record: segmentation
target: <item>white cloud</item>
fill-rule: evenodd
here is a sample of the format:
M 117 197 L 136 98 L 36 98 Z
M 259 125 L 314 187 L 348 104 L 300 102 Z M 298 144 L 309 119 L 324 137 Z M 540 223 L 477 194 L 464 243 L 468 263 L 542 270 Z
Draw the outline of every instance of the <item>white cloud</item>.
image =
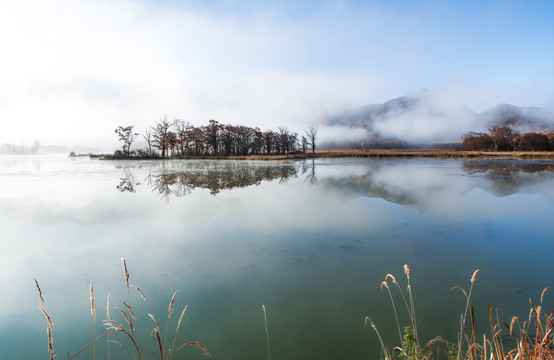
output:
M 458 88 L 456 76 L 463 79 L 468 73 L 460 60 L 449 67 L 448 49 L 455 48 L 437 31 L 437 20 L 427 13 L 425 7 L 417 11 L 402 11 L 386 4 L 355 5 L 348 2 L 328 2 L 313 8 L 302 6 L 291 18 L 288 4 L 256 5 L 254 10 L 243 13 L 244 4 L 209 2 L 179 7 L 170 4 L 125 0 L 24 0 L 0 3 L 0 42 L 3 55 L 0 59 L 0 118 L 2 122 L 1 142 L 30 142 L 38 138 L 43 143 L 79 144 L 112 148 L 117 144 L 112 130 L 119 125 L 135 124 L 138 131 L 143 131 L 166 112 L 169 118 L 182 118 L 201 125 L 212 118 L 224 123 L 238 123 L 270 129 L 284 124 L 296 132 L 347 103 L 367 104 L 385 101 L 419 87 Z M 526 80 L 524 72 L 518 84 L 480 83 L 471 77 L 458 93 L 462 95 L 458 102 L 469 105 L 502 102 L 529 102 L 536 98 L 540 105 L 552 97 L 552 67 L 537 69 L 537 78 Z M 479 61 L 473 60 L 472 65 L 479 66 Z M 406 126 L 407 120 L 396 125 Z

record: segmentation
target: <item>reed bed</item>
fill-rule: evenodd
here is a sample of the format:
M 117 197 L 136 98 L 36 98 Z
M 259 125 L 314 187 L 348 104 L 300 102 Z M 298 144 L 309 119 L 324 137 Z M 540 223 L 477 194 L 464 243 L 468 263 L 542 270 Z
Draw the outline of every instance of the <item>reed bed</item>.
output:
M 127 358 L 142 360 L 145 349 L 150 350 L 154 346 L 158 355 L 161 360 L 171 360 L 177 352 L 186 347 L 193 347 L 198 349 L 200 354 L 211 357 L 212 355 L 204 344 L 198 341 L 185 341 L 176 348 L 178 335 L 188 304 L 182 310 L 176 326 L 175 331 L 170 331 L 170 324 L 175 306 L 175 301 L 179 290 L 175 291 L 169 303 L 165 330 L 162 331 L 159 322 L 154 314 L 146 314 L 154 325 L 151 330 L 150 335 L 154 342 L 149 343 L 141 343 L 137 334 L 137 317 L 131 301 L 131 289 L 135 290 L 143 302 L 148 303 L 146 296 L 139 288 L 129 282 L 130 277 L 127 267 L 126 261 L 122 259 L 124 278 L 128 296 L 127 300 L 116 299 L 117 306 L 112 306 L 111 296 L 108 294 L 106 305 L 106 318 L 103 322 L 105 329 L 100 335 L 96 335 L 97 310 L 93 282 L 90 282 L 90 297 L 92 332 L 92 340 L 72 355 L 67 353 L 67 360 L 81 358 L 87 351 L 93 359 L 97 360 L 97 341 L 106 336 L 106 352 L 108 360 L 112 357 L 121 358 L 121 355 L 114 355 L 109 346 L 113 345 Z M 35 283 L 41 303 L 39 307 L 46 320 L 47 328 L 47 341 L 49 359 L 53 360 L 60 354 L 64 354 L 54 344 L 54 327 L 52 319 L 46 309 L 44 296 L 36 278 Z M 111 315 L 112 308 L 122 319 L 114 319 Z M 173 338 L 171 342 L 166 341 Z
M 399 336 L 399 344 L 391 349 L 386 346 L 378 329 L 370 317 L 365 317 L 365 325 L 370 325 L 377 335 L 381 346 L 381 358 L 388 360 L 398 359 L 421 360 L 439 359 L 460 360 L 554 360 L 554 312 L 552 308 L 545 310 L 542 305 L 545 294 L 551 287 L 546 288 L 542 291 L 539 305 L 535 305 L 530 299 L 530 309 L 528 317 L 522 321 L 514 315 L 508 325 L 489 304 L 488 309 L 489 314 L 490 333 L 477 336 L 474 308 L 471 304 L 471 299 L 474 283 L 481 270 L 477 269 L 472 275 L 468 291 L 458 285 L 450 290 L 460 290 L 466 299 L 464 312 L 460 316 L 460 326 L 456 342 L 450 342 L 439 337 L 433 339 L 422 346 L 418 335 L 414 304 L 410 282 L 410 268 L 405 264 L 404 269 L 407 282 L 406 290 L 403 290 L 393 274 L 387 274 L 381 285 L 381 290 L 386 289 L 388 293 L 392 304 Z M 396 288 L 396 298 L 400 297 L 408 313 L 408 325 L 401 329 L 395 298 L 390 287 Z M 506 336 L 515 340 L 508 345 L 506 340 Z M 466 323 L 471 322 L 471 327 Z
M 481 270 L 477 269 L 472 275 L 468 289 L 458 286 L 453 287 L 450 291 L 460 291 L 465 299 L 463 311 L 460 315 L 458 335 L 453 343 L 437 336 L 423 345 L 418 329 L 412 286 L 410 282 L 412 273 L 408 265 L 403 268 L 405 284 L 400 284 L 396 276 L 387 273 L 380 289 L 387 292 L 392 305 L 396 327 L 398 332 L 398 344 L 391 348 L 385 344 L 377 326 L 370 317 L 365 317 L 364 323 L 376 332 L 381 348 L 381 358 L 387 360 L 401 359 L 418 360 L 444 359 L 455 360 L 554 360 L 554 312 L 552 308 L 545 309 L 543 303 L 544 298 L 550 287 L 543 289 L 538 305 L 531 300 L 529 315 L 523 319 L 513 316 L 508 323 L 492 307 L 488 306 L 488 320 L 490 328 L 484 333 L 478 335 L 479 330 L 475 327 L 475 312 L 471 302 L 474 285 Z M 133 306 L 131 299 L 131 289 L 140 302 L 148 303 L 148 299 L 140 289 L 131 283 L 126 261 L 122 259 L 124 280 L 128 296 L 126 300 L 118 299 L 112 301 L 109 293 L 106 302 L 106 319 L 102 321 L 105 327 L 102 333 L 96 335 L 97 305 L 92 280 L 90 284 L 90 298 L 92 330 L 92 340 L 72 355 L 67 353 L 67 360 L 79 358 L 85 355 L 96 360 L 100 338 L 106 338 L 106 349 L 107 359 L 124 357 L 135 360 L 142 360 L 146 350 L 150 352 L 148 358 L 152 358 L 152 352 L 162 360 L 172 360 L 179 351 L 187 347 L 196 348 L 198 355 L 213 357 L 206 346 L 197 340 L 179 341 L 178 336 L 188 305 L 184 306 L 176 323 L 170 327 L 179 290 L 175 291 L 169 301 L 167 317 L 160 318 L 166 322 L 163 331 L 157 315 L 148 312 L 145 317 L 149 322 L 151 342 L 145 343 L 137 334 L 137 306 Z M 40 300 L 39 308 L 46 321 L 47 351 L 50 360 L 54 360 L 61 352 L 56 346 L 53 320 L 46 308 L 45 298 L 36 278 L 35 283 Z M 271 360 L 268 324 L 265 304 L 262 305 L 267 345 L 267 358 Z M 405 307 L 408 319 L 399 319 L 399 307 Z M 111 315 L 114 309 L 116 317 Z M 408 325 L 402 326 L 402 322 Z

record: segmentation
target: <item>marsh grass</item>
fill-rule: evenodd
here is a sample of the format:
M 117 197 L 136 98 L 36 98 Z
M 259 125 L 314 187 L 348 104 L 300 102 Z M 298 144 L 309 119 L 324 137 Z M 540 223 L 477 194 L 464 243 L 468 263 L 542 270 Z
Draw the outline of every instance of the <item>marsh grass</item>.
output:
M 161 360 L 171 360 L 176 352 L 186 347 L 194 347 L 200 350 L 201 355 L 212 356 L 206 346 L 199 341 L 186 341 L 175 349 L 179 330 L 188 305 L 184 307 L 179 318 L 174 332 L 168 331 L 175 306 L 175 301 L 179 290 L 175 291 L 169 302 L 165 331 L 162 331 L 155 315 L 148 313 L 146 317 L 150 319 L 153 325 L 150 335 L 153 341 L 148 343 L 139 341 L 137 334 L 137 317 L 131 301 L 131 289 L 135 289 L 143 303 L 148 303 L 146 296 L 139 288 L 129 282 L 130 277 L 126 262 L 122 257 L 125 284 L 127 291 L 127 301 L 119 299 L 114 301 L 119 305 L 112 308 L 121 316 L 120 320 L 111 317 L 112 303 L 110 294 L 108 294 L 106 305 L 106 313 L 107 319 L 103 321 L 105 328 L 105 332 L 97 336 L 96 331 L 97 314 L 96 301 L 94 294 L 93 281 L 90 282 L 90 298 L 92 330 L 92 340 L 72 355 L 67 353 L 67 360 L 73 359 L 87 351 L 92 352 L 92 358 L 96 359 L 97 354 L 96 343 L 105 336 L 107 338 L 106 347 L 107 360 L 111 358 L 110 345 L 114 344 L 127 358 L 131 353 L 134 360 L 142 360 L 144 351 L 151 350 L 154 346 Z M 41 303 L 39 307 L 46 320 L 49 359 L 54 360 L 62 352 L 54 346 L 54 328 L 52 319 L 46 309 L 44 296 L 36 278 L 35 283 Z M 169 348 L 167 340 L 170 336 L 174 337 Z
M 469 291 L 459 286 L 455 286 L 451 290 L 460 290 L 466 299 L 464 312 L 460 316 L 460 327 L 455 344 L 438 337 L 433 339 L 422 346 L 418 336 L 415 309 L 410 282 L 410 268 L 405 264 L 404 271 L 407 281 L 406 291 L 402 289 L 393 275 L 387 274 L 381 285 L 381 290 L 387 289 L 392 305 L 399 336 L 400 345 L 389 349 L 384 342 L 378 328 L 369 317 L 365 317 L 365 326 L 369 323 L 377 335 L 381 346 L 382 357 L 388 360 L 396 358 L 414 360 L 438 359 L 445 358 L 451 360 L 515 360 L 524 359 L 533 360 L 537 359 L 554 360 L 554 312 L 551 308 L 546 311 L 542 308 L 544 296 L 550 287 L 545 288 L 541 294 L 539 305 L 535 305 L 531 299 L 529 316 L 522 323 L 518 317 L 512 317 L 509 324 L 503 321 L 499 311 L 494 311 L 492 307 L 488 305 L 488 315 L 490 327 L 490 333 L 477 336 L 477 330 L 475 326 L 475 313 L 474 308 L 471 304 L 471 298 L 475 281 L 481 270 L 476 270 L 471 277 Z M 400 324 L 396 303 L 389 284 L 389 279 L 397 288 L 408 314 L 410 324 L 402 330 Z M 508 344 L 507 337 L 513 340 Z

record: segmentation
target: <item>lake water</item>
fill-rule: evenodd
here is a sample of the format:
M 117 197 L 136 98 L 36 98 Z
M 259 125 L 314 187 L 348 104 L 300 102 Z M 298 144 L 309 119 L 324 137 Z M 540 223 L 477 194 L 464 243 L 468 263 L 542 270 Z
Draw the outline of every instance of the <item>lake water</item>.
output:
M 472 296 L 479 329 L 488 329 L 488 304 L 503 311 L 507 323 L 513 315 L 527 318 L 530 298 L 538 304 L 543 288 L 554 285 L 554 161 L 539 160 L 341 159 L 322 159 L 302 161 L 109 161 L 61 156 L 5 157 L 0 158 L 0 322 L 2 359 L 47 359 L 46 321 L 38 308 L 41 304 L 33 278 L 38 280 L 54 325 L 54 346 L 59 359 L 75 353 L 96 335 L 103 333 L 108 292 L 111 298 L 111 318 L 123 324 L 124 320 L 114 307 L 125 308 L 117 299 L 130 302 L 136 316 L 136 335 L 143 359 L 157 359 L 157 343 L 149 336 L 154 324 L 147 314 L 154 314 L 165 334 L 169 300 L 178 289 L 166 342 L 173 343 L 176 323 L 183 307 L 188 304 L 175 345 L 194 339 L 203 343 L 216 359 L 268 359 L 263 304 L 266 312 L 272 359 L 357 359 L 378 358 L 380 351 L 376 333 L 363 322 L 370 315 L 390 348 L 399 344 L 389 294 L 379 288 L 387 273 L 395 274 L 404 289 L 406 282 L 402 267 L 409 263 L 419 332 L 423 343 L 438 335 L 454 341 L 465 302 L 462 292 L 448 290 L 457 285 L 468 288 L 474 269 L 481 268 Z M 127 353 L 110 344 L 110 359 L 133 359 L 132 347 L 123 334 L 116 335 Z M 121 258 L 126 258 L 131 283 L 140 288 L 149 301 L 145 304 L 134 287 L 127 293 Z M 202 359 L 201 352 L 190 346 L 176 353 L 174 359 Z M 98 319 L 95 326 L 90 315 L 89 282 L 93 280 Z M 107 359 L 107 344 L 105 336 L 96 342 L 96 358 Z M 554 306 L 554 293 L 546 292 L 543 307 Z M 79 359 L 93 359 L 92 345 L 79 355 Z M 401 323 L 408 324 L 405 312 L 400 311 Z

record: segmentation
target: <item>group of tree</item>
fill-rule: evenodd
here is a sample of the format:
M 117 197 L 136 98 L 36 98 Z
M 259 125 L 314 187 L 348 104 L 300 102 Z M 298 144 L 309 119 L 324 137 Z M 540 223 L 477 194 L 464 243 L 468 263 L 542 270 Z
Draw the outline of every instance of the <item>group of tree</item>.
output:
M 517 131 L 509 127 L 493 125 L 488 129 L 488 133 L 476 132 L 470 132 L 464 135 L 462 139 L 462 150 L 471 151 L 475 150 L 482 151 L 554 151 L 554 134 L 547 135 L 536 132 L 532 132 L 521 134 Z
M 309 127 L 305 134 L 300 136 L 284 127 L 279 127 L 277 131 L 271 130 L 262 131 L 257 127 L 251 127 L 240 125 L 221 124 L 214 120 L 209 120 L 209 124 L 202 126 L 194 126 L 187 121 L 177 119 L 172 122 L 164 116 L 141 135 L 146 145 L 146 149 L 135 151 L 140 155 L 166 157 L 223 156 L 276 155 L 305 152 L 309 149 L 315 153 L 316 145 L 317 127 Z M 124 127 L 120 126 L 114 130 L 123 145 L 119 155 L 126 156 L 131 156 L 131 147 L 140 134 L 134 132 L 134 125 Z

